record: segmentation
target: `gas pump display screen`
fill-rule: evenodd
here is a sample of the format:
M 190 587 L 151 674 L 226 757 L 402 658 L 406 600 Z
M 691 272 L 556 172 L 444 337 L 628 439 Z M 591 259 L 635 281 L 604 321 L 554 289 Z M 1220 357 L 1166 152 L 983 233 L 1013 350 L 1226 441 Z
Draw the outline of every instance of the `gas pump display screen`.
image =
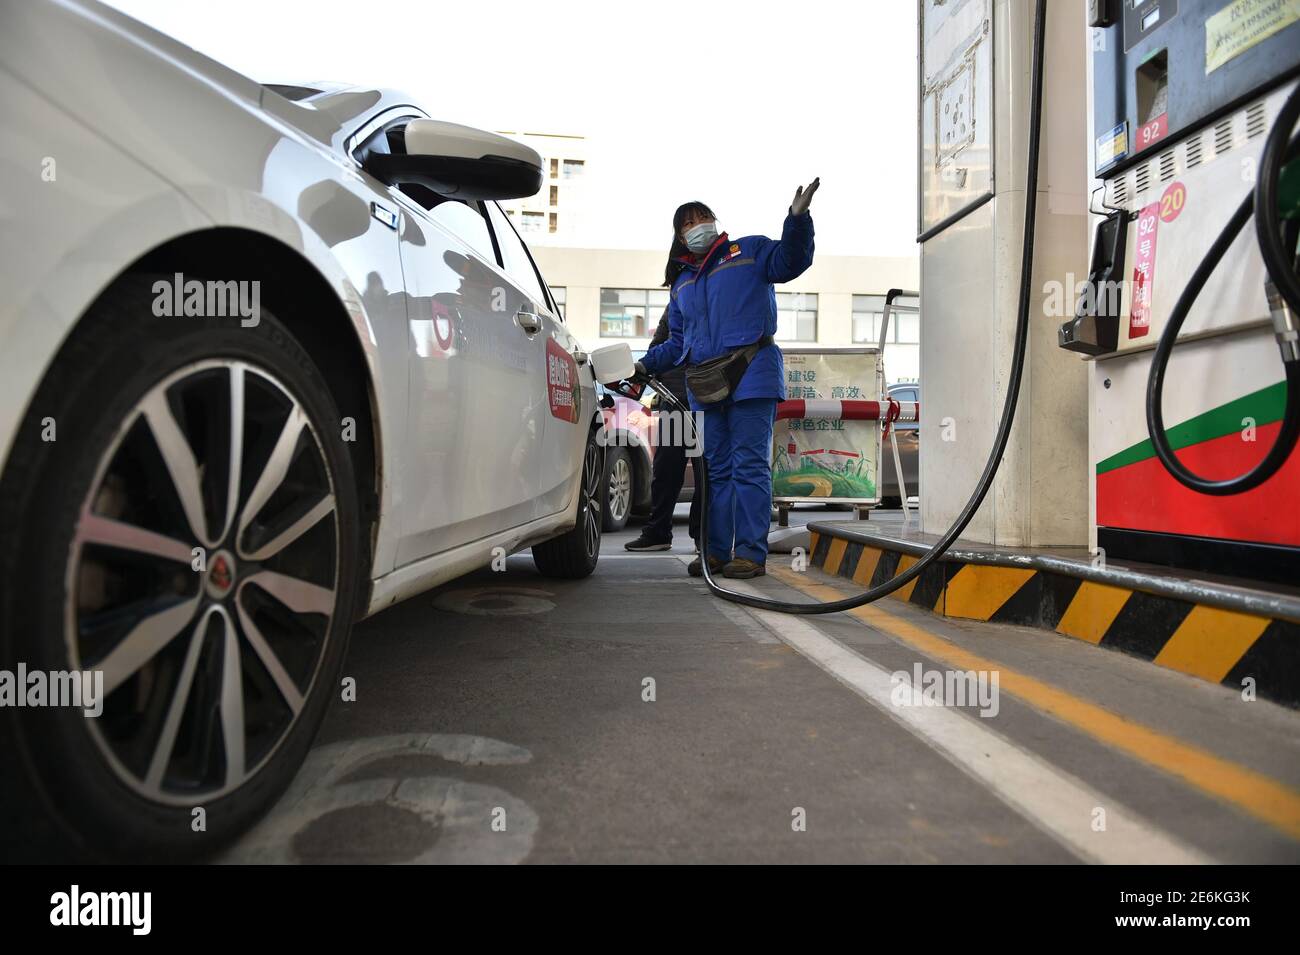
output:
M 1095 173 L 1101 177 L 1122 170 L 1146 150 L 1192 132 L 1300 73 L 1300 0 L 1109 0 L 1108 15 L 1094 20 L 1092 40 L 1094 99 L 1094 128 L 1102 139 L 1096 155 Z

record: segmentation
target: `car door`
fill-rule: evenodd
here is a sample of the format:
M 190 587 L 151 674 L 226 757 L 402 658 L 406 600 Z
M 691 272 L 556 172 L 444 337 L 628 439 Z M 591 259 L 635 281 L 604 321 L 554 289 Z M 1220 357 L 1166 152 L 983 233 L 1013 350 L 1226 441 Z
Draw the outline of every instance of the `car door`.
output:
M 542 405 L 538 383 L 544 375 L 544 348 L 538 331 L 528 332 L 517 315 L 522 297 L 502 269 L 483 203 L 445 198 L 421 186 L 406 184 L 391 191 L 400 209 L 400 253 L 404 272 L 409 342 L 404 471 L 395 477 L 402 504 L 403 526 L 398 546 L 398 566 L 475 541 L 536 518 Z M 401 150 L 404 121 L 387 126 L 371 148 Z
M 542 353 L 545 371 L 538 381 L 540 438 L 537 506 L 539 516 L 549 515 L 568 508 L 580 474 L 588 426 L 582 407 L 580 344 L 569 332 L 530 253 L 506 215 L 495 202 L 487 203 L 489 218 L 498 242 L 506 271 L 515 283 L 519 296 L 519 307 L 533 310 L 540 325 L 536 338 Z

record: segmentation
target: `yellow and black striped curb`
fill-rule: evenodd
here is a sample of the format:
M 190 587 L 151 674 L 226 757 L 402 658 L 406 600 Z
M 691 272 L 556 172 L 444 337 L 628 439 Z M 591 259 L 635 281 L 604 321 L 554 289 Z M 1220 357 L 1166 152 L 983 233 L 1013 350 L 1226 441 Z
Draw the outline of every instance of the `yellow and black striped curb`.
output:
M 1140 572 L 1126 567 L 1095 567 L 1086 562 L 1046 556 L 996 554 L 956 548 L 890 596 L 948 617 L 1036 627 L 1135 655 L 1169 668 L 1241 690 L 1253 678 L 1256 695 L 1295 707 L 1300 706 L 1300 599 L 1286 595 Z M 842 525 L 811 523 L 810 562 L 813 567 L 868 587 L 884 582 L 914 564 L 929 547 Z

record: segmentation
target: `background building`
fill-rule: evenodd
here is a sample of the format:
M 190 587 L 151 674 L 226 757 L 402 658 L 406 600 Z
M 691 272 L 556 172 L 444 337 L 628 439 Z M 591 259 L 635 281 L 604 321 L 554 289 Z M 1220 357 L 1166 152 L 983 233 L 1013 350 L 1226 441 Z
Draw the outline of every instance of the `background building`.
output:
M 587 157 L 587 144 L 584 136 L 506 131 L 497 131 L 535 149 L 542 156 L 545 179 L 541 188 L 534 196 L 502 202 L 502 207 L 514 221 L 530 247 L 548 244 L 572 244 L 583 222 L 584 191 Z

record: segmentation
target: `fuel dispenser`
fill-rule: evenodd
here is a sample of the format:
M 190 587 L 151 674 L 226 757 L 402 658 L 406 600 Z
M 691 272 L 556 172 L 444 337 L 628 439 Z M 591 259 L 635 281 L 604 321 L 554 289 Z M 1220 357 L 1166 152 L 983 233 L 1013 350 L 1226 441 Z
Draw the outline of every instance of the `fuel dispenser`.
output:
M 1300 453 L 1294 446 L 1300 423 L 1300 357 L 1295 318 L 1295 259 L 1300 220 L 1300 163 L 1285 164 L 1297 151 L 1291 135 L 1300 107 L 1300 0 L 1101 0 L 1089 4 L 1094 238 L 1088 279 L 1079 287 L 1075 315 L 1059 328 L 1059 347 L 1089 356 L 1089 459 L 1093 544 L 1112 557 L 1294 584 L 1300 580 Z

